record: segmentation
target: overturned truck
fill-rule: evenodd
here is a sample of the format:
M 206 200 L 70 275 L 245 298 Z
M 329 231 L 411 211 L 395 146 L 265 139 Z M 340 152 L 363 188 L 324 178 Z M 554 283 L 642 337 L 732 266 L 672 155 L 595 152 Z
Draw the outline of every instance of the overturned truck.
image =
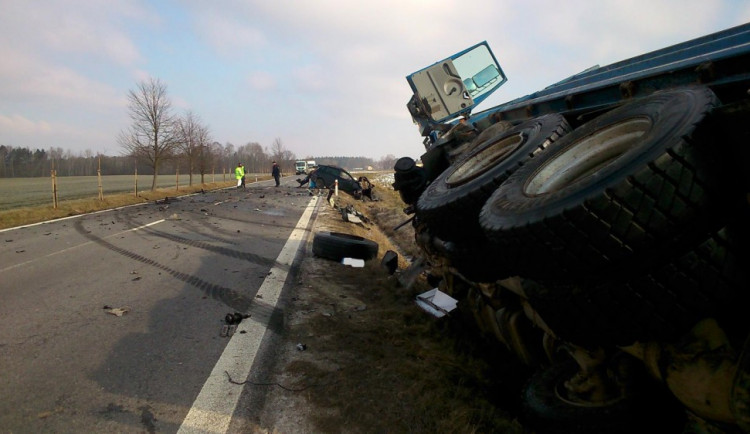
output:
M 659 387 L 673 399 L 691 430 L 750 431 L 750 125 L 750 25 L 743 25 L 607 66 L 591 68 L 530 95 L 472 114 L 473 108 L 507 80 L 488 44 L 479 44 L 406 77 L 414 93 L 407 106 L 425 141 L 421 165 L 407 156 L 396 161 L 394 186 L 407 206 L 428 273 L 437 278 L 441 290 L 452 295 L 482 330 L 537 371 L 522 392 L 524 422 L 539 432 L 647 431 L 652 424 L 639 415 L 639 405 Z

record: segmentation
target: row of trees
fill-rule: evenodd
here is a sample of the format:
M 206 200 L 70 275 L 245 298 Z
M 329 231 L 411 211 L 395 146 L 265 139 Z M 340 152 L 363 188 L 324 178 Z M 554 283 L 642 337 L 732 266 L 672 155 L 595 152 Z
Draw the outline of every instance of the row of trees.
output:
M 276 138 L 268 149 L 255 142 L 235 147 L 231 142 L 223 145 L 211 139 L 210 130 L 194 112 L 188 111 L 181 116 L 175 114 L 164 83 L 154 78 L 138 83 L 136 88 L 127 92 L 130 125 L 119 133 L 117 140 L 125 155 L 112 157 L 94 153 L 88 150 L 78 156 L 58 148 L 32 150 L 0 145 L 0 177 L 26 177 L 47 176 L 54 167 L 59 176 L 95 176 L 100 166 L 102 174 L 108 175 L 140 173 L 153 175 L 152 190 L 156 187 L 158 174 L 187 172 L 192 186 L 194 173 L 200 174 L 202 184 L 207 174 L 231 172 L 238 162 L 242 162 L 249 173 L 266 173 L 270 171 L 272 160 L 280 163 L 283 173 L 294 173 L 295 154 L 285 148 L 280 138 Z M 315 160 L 320 164 L 335 164 L 349 169 L 371 167 L 383 169 L 391 169 L 396 159 L 391 154 L 377 162 L 365 157 L 304 157 Z
M 103 175 L 132 175 L 136 169 L 139 174 L 151 175 L 153 169 L 144 161 L 139 161 L 131 156 L 110 156 L 88 150 L 77 153 L 57 147 L 48 150 L 23 148 L 0 145 L 0 178 L 27 177 L 44 177 L 50 175 L 50 169 L 55 168 L 58 176 L 96 176 L 100 167 Z M 255 141 L 237 146 L 231 143 L 212 142 L 209 146 L 211 158 L 214 163 L 206 172 L 212 174 L 231 173 L 238 162 L 242 162 L 249 173 L 269 173 L 272 161 L 280 162 L 284 174 L 294 173 L 295 154 L 284 151 L 286 155 L 282 158 L 270 148 L 265 148 Z M 329 164 L 351 169 L 372 167 L 379 170 L 388 170 L 393 168 L 397 157 L 387 155 L 378 160 L 367 157 L 329 156 L 305 156 L 304 160 L 314 160 L 319 164 Z M 184 174 L 191 172 L 188 161 L 183 158 L 173 158 L 163 163 L 159 169 L 159 174 L 173 174 L 177 172 Z M 199 154 L 197 160 L 199 164 L 210 160 Z M 276 146 L 281 146 L 279 141 Z

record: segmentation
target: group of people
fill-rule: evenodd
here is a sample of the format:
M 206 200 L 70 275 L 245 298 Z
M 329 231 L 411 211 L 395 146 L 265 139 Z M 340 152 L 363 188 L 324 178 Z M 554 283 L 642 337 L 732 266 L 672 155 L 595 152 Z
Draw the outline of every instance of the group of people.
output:
M 240 161 L 235 169 L 235 175 L 237 182 L 237 188 L 245 188 L 245 169 L 242 163 Z M 281 172 L 279 165 L 275 161 L 272 163 L 272 167 L 271 174 L 275 181 L 275 185 L 276 187 L 280 186 L 280 182 Z

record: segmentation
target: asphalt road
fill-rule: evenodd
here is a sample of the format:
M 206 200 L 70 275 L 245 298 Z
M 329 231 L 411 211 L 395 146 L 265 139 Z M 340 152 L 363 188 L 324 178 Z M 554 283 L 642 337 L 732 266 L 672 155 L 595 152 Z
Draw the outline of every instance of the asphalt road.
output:
M 278 326 L 279 310 L 276 301 L 293 278 L 317 200 L 298 187 L 291 177 L 278 189 L 268 181 L 249 185 L 246 190 L 230 189 L 66 219 L 0 232 L 0 432 L 226 432 L 233 418 L 244 417 L 250 400 L 243 382 L 251 369 L 261 369 Z M 219 336 L 227 313 L 249 313 L 232 337 Z

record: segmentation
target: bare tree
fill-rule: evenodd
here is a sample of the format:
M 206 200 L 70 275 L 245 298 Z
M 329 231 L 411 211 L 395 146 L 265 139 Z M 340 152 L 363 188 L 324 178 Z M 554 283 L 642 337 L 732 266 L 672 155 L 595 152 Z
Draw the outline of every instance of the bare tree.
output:
M 275 138 L 271 146 L 271 155 L 274 161 L 277 161 L 281 168 L 285 165 L 285 166 L 289 166 L 289 164 L 283 164 L 292 162 L 296 158 L 294 153 L 284 147 L 280 138 Z M 289 170 L 289 167 L 285 168 Z
M 210 138 L 208 127 L 201 125 L 197 128 L 195 137 L 199 151 L 198 166 L 201 177 L 201 184 L 205 184 L 205 175 L 209 169 L 214 170 L 215 168 L 215 163 L 218 150 L 213 147 Z
M 185 116 L 179 119 L 175 123 L 175 133 L 178 144 L 178 148 L 182 151 L 181 154 L 187 157 L 189 173 L 189 185 L 193 185 L 193 174 L 195 170 L 196 163 L 203 151 L 201 147 L 201 135 L 204 131 L 207 138 L 207 130 L 202 124 L 200 120 L 192 111 L 188 111 Z
M 175 139 L 174 130 L 175 120 L 171 112 L 171 102 L 168 97 L 166 84 L 157 79 L 152 78 L 147 81 L 138 82 L 137 89 L 128 91 L 128 112 L 132 122 L 129 129 L 120 133 L 118 141 L 128 154 L 139 160 L 145 161 L 153 169 L 152 192 L 156 187 L 158 172 L 161 163 L 171 158 L 178 143 Z
M 275 138 L 271 146 L 271 155 L 274 160 L 279 161 L 282 159 L 285 149 L 280 138 Z

